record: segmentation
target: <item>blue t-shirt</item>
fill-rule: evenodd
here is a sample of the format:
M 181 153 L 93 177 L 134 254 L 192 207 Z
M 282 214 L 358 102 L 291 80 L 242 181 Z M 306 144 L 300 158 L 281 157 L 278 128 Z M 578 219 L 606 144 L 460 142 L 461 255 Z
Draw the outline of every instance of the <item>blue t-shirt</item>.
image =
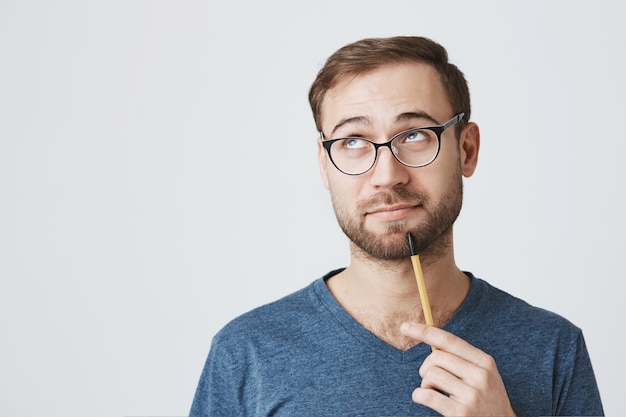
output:
M 417 370 L 432 350 L 423 342 L 406 351 L 399 350 L 379 339 L 353 319 L 337 302 L 328 290 L 325 280 L 339 271 L 334 271 L 305 288 L 280 300 L 249 312 L 232 321 L 215 336 L 192 405 L 190 417 L 251 416 L 416 416 L 437 414 L 433 410 L 412 402 L 411 393 L 422 382 Z M 444 328 L 494 357 L 514 410 L 518 416 L 563 415 L 603 415 L 601 400 L 581 330 L 556 314 L 534 307 L 468 274 L 472 281 L 468 296 Z

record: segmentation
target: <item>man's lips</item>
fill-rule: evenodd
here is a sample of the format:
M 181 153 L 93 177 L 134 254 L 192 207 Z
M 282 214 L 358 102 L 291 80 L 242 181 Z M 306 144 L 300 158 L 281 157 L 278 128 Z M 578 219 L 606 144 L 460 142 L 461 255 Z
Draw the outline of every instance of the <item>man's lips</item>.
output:
M 402 204 L 404 205 L 385 206 L 377 207 L 366 211 L 365 215 L 375 217 L 384 220 L 397 220 L 402 218 L 408 215 L 411 211 L 418 206 L 414 204 Z

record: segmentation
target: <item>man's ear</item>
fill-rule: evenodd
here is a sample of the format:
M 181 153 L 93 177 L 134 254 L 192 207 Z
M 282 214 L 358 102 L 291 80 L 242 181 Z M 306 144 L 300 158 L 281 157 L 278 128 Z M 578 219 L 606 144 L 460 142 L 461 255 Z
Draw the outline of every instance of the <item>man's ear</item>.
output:
M 480 145 L 480 133 L 478 125 L 470 121 L 464 128 L 460 136 L 459 144 L 461 169 L 463 176 L 470 177 L 474 172 L 476 168 L 478 160 L 478 156 Z
M 318 149 L 318 161 L 322 182 L 325 188 L 329 189 L 328 175 L 327 169 L 328 171 L 328 160 L 327 153 L 322 144 L 322 139 L 318 137 L 317 141 Z

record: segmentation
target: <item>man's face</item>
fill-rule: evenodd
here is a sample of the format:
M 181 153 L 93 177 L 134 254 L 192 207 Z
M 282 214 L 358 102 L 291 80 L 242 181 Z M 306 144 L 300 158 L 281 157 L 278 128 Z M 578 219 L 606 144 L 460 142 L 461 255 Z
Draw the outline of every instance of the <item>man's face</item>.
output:
M 318 149 L 320 167 L 324 184 L 329 189 L 338 221 L 342 229 L 357 249 L 376 259 L 394 260 L 409 257 L 406 235 L 410 230 L 415 237 L 419 254 L 438 255 L 451 243 L 451 227 L 459 214 L 462 198 L 462 165 L 460 158 L 466 155 L 456 138 L 454 129 L 450 128 L 443 133 L 440 152 L 433 164 L 420 168 L 406 167 L 396 160 L 388 148 L 380 148 L 376 163 L 371 170 L 361 175 L 351 176 L 342 173 L 333 166 L 320 142 Z M 347 79 L 328 91 L 324 99 L 321 114 L 324 134 L 327 139 L 359 136 L 378 142 L 385 142 L 395 134 L 410 128 L 441 125 L 454 116 L 436 71 L 427 64 L 401 64 L 381 68 L 373 72 Z

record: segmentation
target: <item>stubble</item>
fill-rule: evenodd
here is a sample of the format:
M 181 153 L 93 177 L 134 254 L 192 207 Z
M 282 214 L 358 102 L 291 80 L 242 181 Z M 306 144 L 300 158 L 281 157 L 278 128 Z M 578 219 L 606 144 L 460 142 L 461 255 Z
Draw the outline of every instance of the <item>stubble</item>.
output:
M 365 256 L 375 260 L 393 261 L 408 258 L 410 254 L 406 239 L 406 233 L 411 232 L 415 238 L 416 248 L 421 258 L 427 261 L 433 261 L 443 256 L 452 244 L 452 227 L 461 210 L 463 195 L 463 189 L 462 176 L 459 168 L 458 172 L 454 176 L 447 191 L 438 203 L 432 203 L 426 194 L 401 188 L 381 192 L 362 202 L 357 205 L 357 216 L 350 214 L 340 206 L 333 194 L 332 201 L 338 222 L 343 231 L 357 249 L 363 252 Z M 391 221 L 385 224 L 385 230 L 381 232 L 374 232 L 365 227 L 365 217 L 361 213 L 367 212 L 369 208 L 385 205 L 404 204 L 418 205 L 418 210 L 425 210 L 426 218 L 413 228 L 409 228 L 405 220 Z

